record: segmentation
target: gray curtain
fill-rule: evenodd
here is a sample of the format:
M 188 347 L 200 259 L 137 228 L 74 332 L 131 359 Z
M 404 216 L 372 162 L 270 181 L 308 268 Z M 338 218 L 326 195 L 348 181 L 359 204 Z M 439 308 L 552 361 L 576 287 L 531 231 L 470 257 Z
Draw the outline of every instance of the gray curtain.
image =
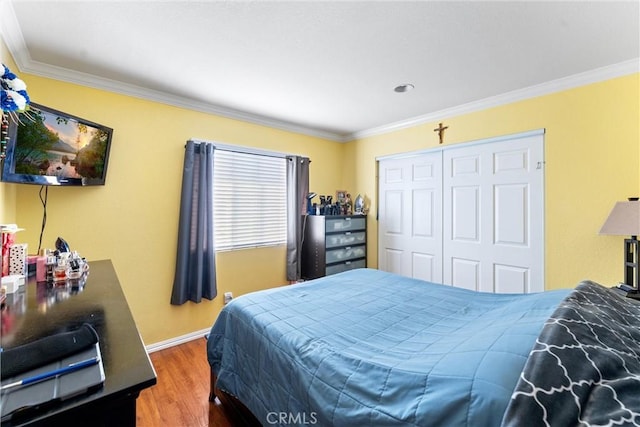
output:
M 301 279 L 301 256 L 303 232 L 302 226 L 303 222 L 303 216 L 306 215 L 306 201 L 309 190 L 309 167 L 310 161 L 308 158 L 297 156 L 287 156 L 287 256 L 286 260 L 287 264 L 287 280 L 294 281 Z
M 175 274 L 170 304 L 179 305 L 187 301 L 200 302 L 202 298 L 212 299 L 217 295 L 214 234 L 213 200 L 214 144 L 187 141 L 185 153 L 178 232 L 177 255 Z

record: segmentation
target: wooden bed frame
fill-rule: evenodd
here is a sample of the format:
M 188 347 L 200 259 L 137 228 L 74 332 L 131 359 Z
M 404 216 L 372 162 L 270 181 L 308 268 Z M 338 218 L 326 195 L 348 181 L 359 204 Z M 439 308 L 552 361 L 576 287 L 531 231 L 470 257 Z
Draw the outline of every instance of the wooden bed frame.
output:
M 210 391 L 209 400 L 212 404 L 217 399 L 222 405 L 229 417 L 233 419 L 234 424 L 249 427 L 262 427 L 262 424 L 238 398 L 219 389 L 216 385 L 217 377 L 211 368 L 210 373 Z

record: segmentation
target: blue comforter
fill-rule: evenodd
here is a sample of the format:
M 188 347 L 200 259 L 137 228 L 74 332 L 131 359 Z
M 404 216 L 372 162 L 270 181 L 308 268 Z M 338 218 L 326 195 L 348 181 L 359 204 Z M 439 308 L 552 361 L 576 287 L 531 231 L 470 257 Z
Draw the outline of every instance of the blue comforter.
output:
M 499 294 L 481 293 L 425 282 L 371 269 L 358 269 L 300 284 L 256 292 L 235 299 L 223 309 L 211 330 L 208 343 L 208 359 L 218 379 L 217 386 L 241 400 L 264 425 L 377 426 L 499 426 L 524 364 L 544 323 L 569 290 L 552 291 L 536 294 Z

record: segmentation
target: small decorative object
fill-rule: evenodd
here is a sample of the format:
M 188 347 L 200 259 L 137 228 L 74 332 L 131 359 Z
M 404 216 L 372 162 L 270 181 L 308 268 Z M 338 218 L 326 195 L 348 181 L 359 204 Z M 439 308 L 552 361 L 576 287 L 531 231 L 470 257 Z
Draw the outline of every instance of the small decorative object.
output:
M 8 137 L 8 119 L 12 117 L 14 121 L 19 122 L 17 113 L 26 111 L 29 105 L 30 100 L 26 90 L 26 84 L 13 73 L 10 70 L 6 65 L 0 64 L 2 67 L 0 70 L 0 109 L 2 112 L 2 118 L 0 132 L 0 160 L 5 157 L 6 146 Z
M 310 215 L 314 215 L 315 213 L 315 208 L 313 208 L 313 206 L 312 199 L 316 197 L 317 194 L 314 192 L 309 192 L 307 196 L 307 214 Z
M 355 212 L 356 215 L 363 215 L 365 214 L 364 203 L 364 199 L 359 193 L 355 200 L 354 204 Z
M 9 294 L 13 294 L 18 290 L 20 286 L 24 286 L 25 282 L 25 275 L 8 275 L 1 278 L 1 284 L 3 291 Z
M 9 124 L 8 119 L 8 115 L 2 113 L 0 123 L 0 159 L 4 159 L 6 150 L 6 146 L 8 142 L 8 128 Z
M 0 224 L 0 230 L 2 249 L 2 262 L 0 263 L 2 266 L 1 276 L 6 276 L 10 274 L 10 258 L 11 248 L 15 243 L 15 233 L 24 229 L 18 228 L 16 224 Z
M 26 88 L 26 84 L 13 73 L 10 70 L 6 65 L 2 64 L 2 75 L 0 75 L 0 106 L 3 112 L 7 113 L 22 112 L 26 110 L 30 101 Z
M 444 126 L 443 128 L 443 123 L 439 123 L 438 128 L 433 129 L 434 132 L 438 132 L 439 138 L 439 144 L 442 144 L 444 140 L 444 132 L 447 128 L 448 130 L 448 126 Z
M 352 202 L 351 197 L 349 193 L 347 193 L 345 197 L 344 204 L 344 210 L 343 214 L 346 215 L 351 215 L 352 213 Z

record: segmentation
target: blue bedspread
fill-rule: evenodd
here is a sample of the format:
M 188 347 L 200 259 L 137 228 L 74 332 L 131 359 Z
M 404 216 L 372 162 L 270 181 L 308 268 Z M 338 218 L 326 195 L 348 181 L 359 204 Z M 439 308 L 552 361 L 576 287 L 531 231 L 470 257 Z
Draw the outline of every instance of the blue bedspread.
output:
M 522 295 L 481 293 L 425 282 L 371 269 L 358 269 L 300 284 L 256 292 L 235 299 L 224 308 L 211 330 L 208 343 L 208 360 L 217 376 L 219 388 L 239 398 L 264 425 L 379 426 L 498 426 L 531 349 L 544 323 L 569 290 Z

